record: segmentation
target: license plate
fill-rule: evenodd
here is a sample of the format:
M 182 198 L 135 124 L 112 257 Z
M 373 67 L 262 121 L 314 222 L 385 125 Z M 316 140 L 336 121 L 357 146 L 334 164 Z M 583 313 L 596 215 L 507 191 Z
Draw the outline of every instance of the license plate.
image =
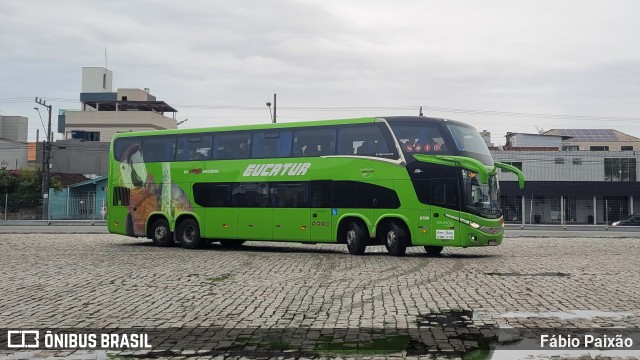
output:
M 488 242 L 488 246 L 496 246 L 496 240 L 489 240 Z

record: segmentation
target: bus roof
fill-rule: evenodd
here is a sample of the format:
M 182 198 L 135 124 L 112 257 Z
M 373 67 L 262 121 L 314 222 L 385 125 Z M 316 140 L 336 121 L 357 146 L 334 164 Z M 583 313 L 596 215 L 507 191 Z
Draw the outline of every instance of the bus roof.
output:
M 187 134 L 194 134 L 206 132 L 219 132 L 245 130 L 282 129 L 296 127 L 304 127 L 330 125 L 336 125 L 357 124 L 375 122 L 384 119 L 391 123 L 395 122 L 416 121 L 436 123 L 446 122 L 466 126 L 471 126 L 465 123 L 448 119 L 419 116 L 381 116 L 377 117 L 371 117 L 325 120 L 303 121 L 283 123 L 269 123 L 242 125 L 213 127 L 175 129 L 155 130 L 117 133 L 112 140 L 122 137 L 149 136 L 164 135 Z
M 173 129 L 117 133 L 113 138 L 114 139 L 122 137 L 145 136 L 164 135 L 185 134 L 207 132 L 219 132 L 243 130 L 278 129 L 297 127 L 317 126 L 328 125 L 357 124 L 373 122 L 380 118 L 372 117 L 364 118 L 341 119 L 333 120 L 327 120 L 305 121 L 282 123 L 270 123 L 243 125 L 213 127 Z

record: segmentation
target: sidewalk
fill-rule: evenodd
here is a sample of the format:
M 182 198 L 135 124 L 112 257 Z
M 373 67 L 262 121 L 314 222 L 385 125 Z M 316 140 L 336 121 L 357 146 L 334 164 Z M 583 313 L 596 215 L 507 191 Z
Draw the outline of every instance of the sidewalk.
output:
M 0 226 L 89 226 L 93 225 L 100 226 L 106 226 L 106 220 L 0 220 Z

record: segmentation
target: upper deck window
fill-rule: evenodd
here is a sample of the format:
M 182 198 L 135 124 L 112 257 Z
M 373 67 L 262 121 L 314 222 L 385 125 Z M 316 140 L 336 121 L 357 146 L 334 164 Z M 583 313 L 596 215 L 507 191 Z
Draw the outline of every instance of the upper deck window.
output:
M 406 123 L 391 123 L 391 126 L 400 146 L 405 154 L 429 154 L 427 155 L 451 154 L 451 150 L 447 145 L 440 129 L 436 124 L 424 122 L 408 122 Z
M 383 124 L 377 123 L 373 124 L 347 125 L 339 128 L 338 135 L 338 142 L 337 155 L 353 155 L 377 157 L 392 159 L 398 159 L 399 156 L 391 138 Z

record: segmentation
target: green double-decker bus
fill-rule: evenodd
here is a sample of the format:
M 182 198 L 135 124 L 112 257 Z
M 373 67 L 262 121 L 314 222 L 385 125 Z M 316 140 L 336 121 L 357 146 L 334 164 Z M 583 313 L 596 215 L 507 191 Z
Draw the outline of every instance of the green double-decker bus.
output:
M 361 255 L 369 245 L 384 245 L 392 256 L 403 256 L 408 246 L 423 246 L 429 254 L 438 255 L 445 246 L 464 247 L 500 245 L 504 229 L 496 171 L 500 168 L 517 174 L 520 186 L 524 186 L 524 175 L 517 168 L 494 162 L 485 143 L 474 128 L 461 122 L 419 116 L 404 117 L 366 118 L 211 128 L 120 133 L 113 137 L 110 152 L 108 200 L 108 227 L 110 232 L 129 236 L 150 238 L 158 247 L 176 244 L 191 249 L 216 240 L 225 246 L 237 246 L 246 241 L 287 241 L 309 243 L 345 243 L 350 254 Z

